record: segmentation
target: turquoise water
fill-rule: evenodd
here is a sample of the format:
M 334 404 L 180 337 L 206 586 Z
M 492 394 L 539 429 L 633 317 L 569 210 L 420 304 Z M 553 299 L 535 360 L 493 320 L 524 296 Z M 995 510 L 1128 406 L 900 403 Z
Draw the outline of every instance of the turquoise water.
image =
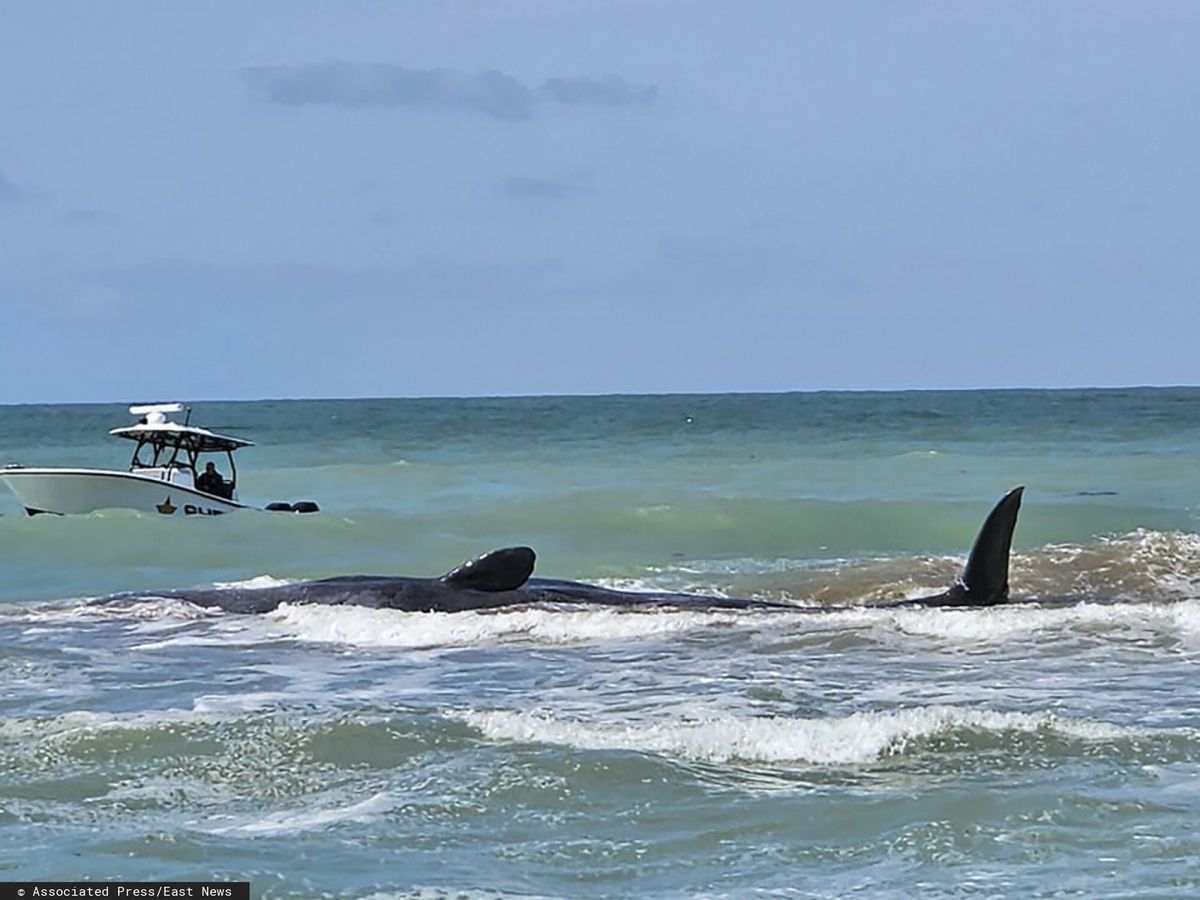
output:
M 635 896 L 1182 895 L 1200 885 L 1194 833 L 1200 817 L 1200 726 L 1193 697 L 1200 656 L 1200 389 L 200 403 L 192 421 L 258 442 L 239 456 L 243 501 L 317 499 L 321 515 L 163 519 L 120 510 L 73 518 L 27 517 L 7 493 L 0 504 L 0 878 L 250 878 L 257 896 Z M 264 584 L 343 573 L 435 574 L 492 547 L 526 542 L 539 550 L 538 573 L 625 587 L 704 591 L 842 606 L 918 595 L 948 584 L 990 504 L 1015 483 L 1029 485 L 1015 543 L 1013 606 L 983 611 L 845 609 L 823 614 L 525 609 L 448 615 L 291 607 L 263 617 L 216 616 L 167 599 L 88 604 L 99 595 L 234 583 Z M 0 407 L 0 463 L 125 467 L 130 447 L 105 435 L 129 418 L 123 405 Z

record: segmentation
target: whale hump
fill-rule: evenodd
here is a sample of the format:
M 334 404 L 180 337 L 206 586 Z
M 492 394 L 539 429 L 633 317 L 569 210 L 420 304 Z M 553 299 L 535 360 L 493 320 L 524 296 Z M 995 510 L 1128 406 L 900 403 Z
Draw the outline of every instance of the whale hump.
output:
M 987 606 L 1005 602 L 1008 597 L 1009 561 L 1013 534 L 1016 524 L 1024 488 L 1020 485 L 1005 494 L 987 516 L 973 545 L 961 576 L 950 592 L 959 604 L 975 606 Z
M 464 563 L 442 576 L 440 581 L 460 587 L 485 592 L 499 592 L 515 590 L 521 587 L 533 573 L 536 555 L 530 547 L 520 546 L 495 550 Z

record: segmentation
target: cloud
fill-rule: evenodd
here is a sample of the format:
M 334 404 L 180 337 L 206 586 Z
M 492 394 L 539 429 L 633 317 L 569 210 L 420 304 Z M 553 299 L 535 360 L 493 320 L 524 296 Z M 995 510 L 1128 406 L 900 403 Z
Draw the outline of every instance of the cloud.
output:
M 575 176 L 563 178 L 544 178 L 525 176 L 509 176 L 501 182 L 502 191 L 512 197 L 523 199 L 546 200 L 559 199 L 580 193 L 586 189 L 586 176 Z
M 317 64 L 246 67 L 241 72 L 242 78 L 253 93 L 263 99 L 286 106 L 323 105 L 356 108 L 406 108 L 422 110 L 443 109 L 480 113 L 496 119 L 513 121 L 529 118 L 534 101 L 532 93 L 513 77 L 497 71 L 486 71 L 470 74 L 444 69 L 421 70 L 386 64 L 355 64 L 335 61 Z
M 21 202 L 28 198 L 26 192 L 13 182 L 7 178 L 0 171 L 0 204 L 13 203 Z
M 648 106 L 654 103 L 657 97 L 657 88 L 652 85 L 640 85 L 627 82 L 614 74 L 600 78 L 552 78 L 545 81 L 540 89 L 540 93 L 557 102 L 568 105 L 608 107 L 612 108 Z
M 66 206 L 51 194 L 41 188 L 20 184 L 13 181 L 0 170 L 0 208 L 7 208 L 12 215 L 33 216 L 44 223 L 54 222 L 72 225 L 98 225 L 117 221 L 117 215 L 98 209 Z
M 422 299 L 467 306 L 485 290 L 505 297 L 528 294 L 533 283 L 549 291 L 548 282 L 562 275 L 562 261 L 552 257 L 520 262 L 501 262 L 463 258 L 425 256 L 401 263 L 362 267 L 307 263 L 223 263 L 198 260 L 165 260 L 89 270 L 80 273 L 79 280 L 90 288 L 113 295 L 132 307 L 147 308 L 169 297 L 184 305 L 216 303 L 238 309 L 239 315 L 253 318 L 266 328 L 284 303 L 293 316 L 323 316 L 327 306 L 336 317 L 343 314 L 327 301 L 333 295 L 343 303 L 382 304 L 374 309 L 419 307 Z M 65 299 L 72 292 L 60 290 L 58 296 Z
M 83 226 L 96 226 L 110 224 L 118 221 L 118 216 L 108 211 L 88 208 L 67 208 L 62 213 L 63 219 L 72 224 Z
M 240 69 L 240 77 L 253 96 L 264 101 L 290 107 L 315 106 L 452 111 L 483 115 L 500 121 L 515 122 L 529 119 L 541 103 L 612 108 L 651 105 L 658 91 L 654 86 L 632 84 L 612 74 L 601 78 L 552 78 L 533 89 L 507 74 L 493 69 L 470 73 L 446 69 L 415 69 L 393 64 L 334 61 L 314 64 L 253 66 Z

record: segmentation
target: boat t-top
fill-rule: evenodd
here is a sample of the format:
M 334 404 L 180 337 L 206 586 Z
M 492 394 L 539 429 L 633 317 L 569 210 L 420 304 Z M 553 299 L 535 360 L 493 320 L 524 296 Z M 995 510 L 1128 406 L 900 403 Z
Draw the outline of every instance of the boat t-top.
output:
M 81 514 L 109 508 L 126 508 L 165 515 L 217 515 L 248 507 L 237 500 L 237 471 L 233 452 L 254 445 L 250 441 L 218 434 L 190 423 L 190 408 L 183 424 L 168 420 L 168 415 L 184 412 L 185 407 L 179 402 L 130 406 L 130 414 L 139 418 L 135 424 L 110 430 L 111 435 L 136 442 L 128 472 L 79 468 L 38 468 L 10 465 L 0 470 L 0 478 L 19 498 L 28 514 Z M 317 511 L 313 502 L 293 503 L 271 503 L 267 509 L 303 512 Z M 227 478 L 206 455 L 222 457 L 228 472 Z

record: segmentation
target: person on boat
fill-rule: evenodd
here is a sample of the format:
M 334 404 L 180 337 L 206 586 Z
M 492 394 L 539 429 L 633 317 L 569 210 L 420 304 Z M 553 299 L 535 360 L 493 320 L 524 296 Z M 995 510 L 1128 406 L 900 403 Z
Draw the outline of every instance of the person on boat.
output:
M 217 471 L 214 463 L 210 461 L 206 464 L 205 470 L 196 480 L 196 489 L 217 496 L 226 496 L 226 484 L 221 474 Z

